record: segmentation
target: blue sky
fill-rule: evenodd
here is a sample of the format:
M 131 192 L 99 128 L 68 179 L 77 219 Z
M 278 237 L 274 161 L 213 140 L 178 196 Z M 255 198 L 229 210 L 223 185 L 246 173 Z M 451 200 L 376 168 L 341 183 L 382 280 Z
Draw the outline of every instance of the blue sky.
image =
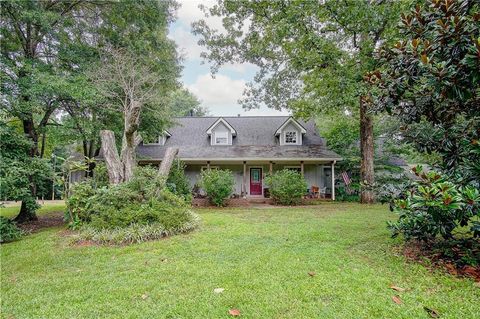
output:
M 181 6 L 177 13 L 178 20 L 170 27 L 169 37 L 174 40 L 177 44 L 181 53 L 184 57 L 182 77 L 182 81 L 185 87 L 193 93 L 202 101 L 202 105 L 206 107 L 211 115 L 224 116 L 234 116 L 238 114 L 245 115 L 284 115 L 289 113 L 285 111 L 281 112 L 261 106 L 257 109 L 248 111 L 243 110 L 237 101 L 241 97 L 246 84 L 252 80 L 257 69 L 256 66 L 249 64 L 237 64 L 227 65 L 221 68 L 213 79 L 210 73 L 210 64 L 201 62 L 200 53 L 206 49 L 201 47 L 197 44 L 198 38 L 191 33 L 191 22 L 204 18 L 203 12 L 198 8 L 199 4 L 203 4 L 207 6 L 212 5 L 212 1 L 190 0 L 179 0 Z M 221 20 L 213 18 L 208 18 L 207 22 L 211 26 L 217 29 L 222 29 Z

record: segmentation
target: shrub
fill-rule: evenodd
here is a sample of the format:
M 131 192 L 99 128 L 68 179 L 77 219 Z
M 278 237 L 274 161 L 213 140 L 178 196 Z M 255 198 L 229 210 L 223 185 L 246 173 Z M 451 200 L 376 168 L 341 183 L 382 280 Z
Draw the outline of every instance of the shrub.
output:
M 133 202 L 119 209 L 112 206 L 105 207 L 105 209 L 93 215 L 89 223 L 90 227 L 98 229 L 111 229 L 119 227 L 127 227 L 133 224 L 146 225 L 155 223 L 159 223 L 167 229 L 178 227 L 184 223 L 188 222 L 190 208 L 184 202 L 180 203 L 171 202 L 160 197 L 143 202 Z M 162 194 L 171 193 L 167 190 L 162 190 Z
M 166 188 L 164 179 L 157 176 L 157 170 L 149 167 L 137 168 L 131 181 L 108 187 L 94 188 L 94 181 L 89 180 L 75 185 L 72 189 L 73 195 L 67 200 L 67 214 L 72 228 L 80 228 L 80 233 L 90 233 L 95 230 L 98 242 L 102 242 L 99 236 L 108 236 L 107 242 L 136 242 L 140 239 L 119 239 L 120 235 L 130 236 L 130 230 L 134 229 L 136 234 L 143 234 L 149 238 L 158 238 L 160 229 L 163 236 L 186 229 L 195 224 L 196 216 L 190 209 L 184 198 L 174 194 Z M 146 227 L 144 231 L 138 228 Z
M 271 196 L 275 203 L 286 205 L 295 205 L 300 203 L 307 190 L 307 184 L 303 176 L 299 173 L 295 171 L 287 169 L 283 169 L 285 170 L 278 171 L 266 177 L 265 182 L 269 187 L 269 191 Z
M 22 230 L 17 227 L 16 223 L 11 220 L 10 219 L 3 216 L 0 216 L 0 243 L 4 243 L 13 241 L 19 239 L 23 234 Z
M 173 164 L 168 177 L 167 182 L 167 188 L 175 194 L 182 196 L 187 199 L 191 201 L 191 190 L 190 186 L 189 181 L 185 174 L 185 164 L 181 161 L 177 159 Z
M 165 226 L 160 223 L 156 223 L 147 225 L 133 224 L 124 228 L 119 227 L 111 229 L 99 229 L 91 227 L 88 225 L 82 228 L 82 229 L 79 233 L 72 236 L 72 242 L 77 243 L 85 241 L 89 241 L 94 243 L 112 245 L 127 244 L 138 243 L 150 240 L 160 239 L 161 238 L 191 231 L 197 227 L 199 223 L 199 217 L 191 211 L 189 211 L 188 221 L 176 227 L 165 228 Z
M 212 169 L 208 169 L 201 172 L 200 184 L 203 189 L 206 193 L 211 203 L 217 206 L 224 206 L 226 200 L 230 197 L 233 192 L 234 182 L 234 178 L 232 173 L 230 170 Z
M 405 189 L 393 203 L 393 210 L 399 214 L 399 220 L 395 222 L 389 222 L 388 226 L 391 231 L 393 237 L 403 234 L 407 240 L 413 239 L 425 241 L 431 241 L 439 235 L 446 239 L 454 239 L 454 229 L 462 227 L 464 232 L 463 236 L 480 237 L 480 223 L 478 219 L 480 215 L 480 193 L 478 189 L 471 186 L 460 187 L 450 181 L 447 177 L 435 172 L 423 173 L 421 167 L 416 167 L 413 172 L 421 179 Z

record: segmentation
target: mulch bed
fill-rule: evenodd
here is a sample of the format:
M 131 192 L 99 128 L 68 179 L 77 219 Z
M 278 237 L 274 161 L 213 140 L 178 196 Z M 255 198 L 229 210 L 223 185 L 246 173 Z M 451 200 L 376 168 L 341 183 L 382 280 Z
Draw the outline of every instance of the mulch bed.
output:
M 17 226 L 27 233 L 34 233 L 46 228 L 62 226 L 65 224 L 63 220 L 64 216 L 62 212 L 54 213 L 38 217 L 38 220 L 24 223 Z
M 462 262 L 461 258 L 464 254 L 465 249 L 463 249 L 459 246 L 454 245 L 448 249 L 449 253 L 447 255 L 444 250 L 432 248 L 421 243 L 410 242 L 405 244 L 402 248 L 402 252 L 407 260 L 417 262 L 432 270 L 437 269 L 447 272 L 455 276 L 472 278 L 480 286 L 480 264 L 477 266 L 468 265 Z M 479 257 L 480 251 L 478 246 L 470 247 L 474 253 Z

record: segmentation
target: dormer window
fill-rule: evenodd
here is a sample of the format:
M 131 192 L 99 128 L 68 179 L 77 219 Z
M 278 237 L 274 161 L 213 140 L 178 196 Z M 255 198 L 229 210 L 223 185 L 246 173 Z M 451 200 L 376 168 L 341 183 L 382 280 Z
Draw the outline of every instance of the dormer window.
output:
M 286 131 L 285 134 L 285 144 L 297 144 L 297 132 L 295 131 Z
M 303 135 L 306 134 L 306 129 L 297 121 L 291 117 L 289 117 L 277 130 L 274 135 L 279 137 L 279 145 L 303 145 Z
M 215 139 L 214 144 L 217 145 L 228 145 L 228 132 L 226 131 L 224 132 L 216 132 L 214 133 Z
M 207 135 L 210 137 L 211 145 L 232 145 L 232 141 L 236 134 L 235 130 L 226 120 L 222 118 L 218 118 L 207 130 Z
M 166 142 L 169 137 L 171 137 L 171 134 L 167 131 L 166 130 L 159 135 L 158 134 L 158 138 L 156 142 L 148 143 L 144 143 L 144 145 L 165 145 Z

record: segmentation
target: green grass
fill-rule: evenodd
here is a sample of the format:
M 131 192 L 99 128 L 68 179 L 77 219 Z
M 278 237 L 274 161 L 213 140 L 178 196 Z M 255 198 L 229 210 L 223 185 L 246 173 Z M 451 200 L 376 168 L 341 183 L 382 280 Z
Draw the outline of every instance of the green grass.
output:
M 192 233 L 162 240 L 121 247 L 70 247 L 60 228 L 46 230 L 26 237 L 20 241 L 1 246 L 2 271 L 1 276 L 2 316 L 18 318 L 228 318 L 228 309 L 233 308 L 240 309 L 242 318 L 430 318 L 423 307 L 435 308 L 440 314 L 440 318 L 480 318 L 480 289 L 470 280 L 456 278 L 439 272 L 433 273 L 417 263 L 405 263 L 404 258 L 395 254 L 395 246 L 400 242 L 390 239 L 385 226 L 386 220 L 395 217 L 383 206 L 361 206 L 357 204 L 325 203 L 318 206 L 299 208 L 231 209 L 198 210 L 203 221 L 200 229 Z M 388 288 L 392 284 L 408 290 L 404 292 L 396 292 Z M 391 297 L 397 294 L 403 300 L 401 305 L 395 304 Z M 226 288 L 223 293 L 216 295 L 213 291 L 217 287 Z M 307 274 L 312 271 L 317 274 L 312 277 Z
M 65 209 L 65 204 L 61 203 L 57 203 L 59 202 L 57 200 L 55 204 L 49 204 L 48 202 L 44 205 L 42 205 L 40 209 L 37 210 L 37 214 L 38 216 L 47 215 L 54 212 L 63 212 Z M 0 207 L 0 216 L 4 216 L 9 218 L 13 218 L 14 217 L 19 213 L 20 207 L 20 201 L 18 204 L 14 206 L 4 207 Z

